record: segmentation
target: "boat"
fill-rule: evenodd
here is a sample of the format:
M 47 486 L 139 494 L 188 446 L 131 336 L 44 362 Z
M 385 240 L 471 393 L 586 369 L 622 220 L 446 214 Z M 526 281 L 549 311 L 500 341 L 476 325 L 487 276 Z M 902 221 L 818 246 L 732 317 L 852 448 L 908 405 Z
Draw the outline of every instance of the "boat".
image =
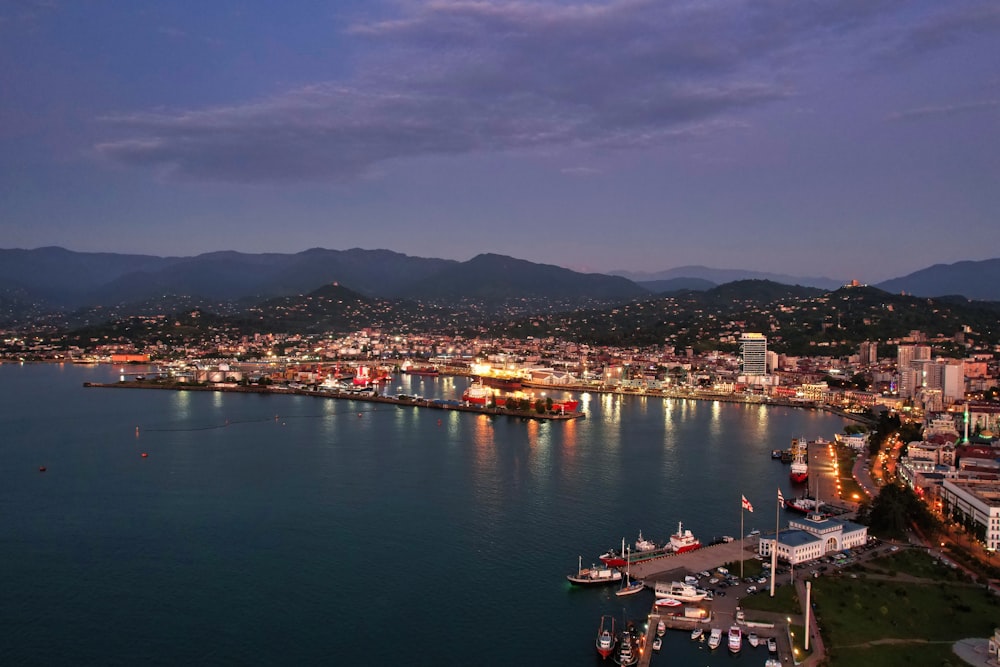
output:
M 712 628 L 710 632 L 708 643 L 709 648 L 714 650 L 714 649 L 718 648 L 721 643 L 721 635 L 722 631 L 718 628 Z
M 659 620 L 657 625 L 656 632 L 657 636 L 661 637 L 665 634 L 666 630 L 666 625 L 664 620 Z
M 619 582 L 622 578 L 622 573 L 618 570 L 607 568 L 599 568 L 592 566 L 589 568 L 582 568 L 582 556 L 580 559 L 577 573 L 573 574 L 567 575 L 567 579 L 574 585 L 602 585 Z
M 414 365 L 404 365 L 400 368 L 402 373 L 407 374 L 425 376 L 438 376 L 440 373 L 437 367 L 429 365 Z
M 760 641 L 758 635 L 754 632 L 750 632 L 747 639 L 750 646 L 754 648 L 758 646 Z
M 630 563 L 627 562 L 625 575 L 622 580 L 622 584 L 620 588 L 616 593 L 616 596 L 622 597 L 635 594 L 643 590 L 644 586 L 643 581 L 630 580 Z
M 782 450 L 778 449 L 774 449 L 771 453 L 771 458 L 780 460 L 782 457 Z
M 817 499 L 807 496 L 791 498 L 785 498 L 785 507 L 787 510 L 803 514 L 823 514 L 822 509 L 824 505 Z
M 798 439 L 793 441 L 792 449 L 793 455 L 789 473 L 790 478 L 793 483 L 805 483 L 808 478 L 808 465 L 806 461 L 806 454 L 807 448 L 804 439 Z
M 613 659 L 615 663 L 627 667 L 634 665 L 639 662 L 640 656 L 638 648 L 638 640 L 634 629 L 631 625 L 623 631 L 619 640 L 618 649 L 614 654 Z
M 777 658 L 768 658 L 765 662 L 764 667 L 781 667 L 781 661 Z
M 729 651 L 733 653 L 738 653 L 742 647 L 742 632 L 738 625 L 732 625 L 728 634 L 728 641 L 727 643 Z
M 657 637 L 653 640 L 652 647 L 655 652 L 659 652 L 662 647 L 662 638 Z
M 678 532 L 670 536 L 670 543 L 671 549 L 675 554 L 680 554 L 700 548 L 701 544 L 699 540 L 695 538 L 690 530 L 682 530 L 682 522 L 678 522 Z
M 634 563 L 638 563 L 669 555 L 673 552 L 670 544 L 660 545 L 648 540 L 644 539 L 641 530 L 636 543 L 637 551 L 625 551 L 624 542 L 621 550 L 613 548 L 600 555 L 599 559 L 607 566 L 621 568 Z
M 695 586 L 681 582 L 673 581 L 675 582 L 656 582 L 654 591 L 657 598 L 661 598 L 672 599 L 681 602 L 697 602 L 705 599 L 708 594 L 707 590 L 696 588 Z
M 501 395 L 494 389 L 480 382 L 474 382 L 468 386 L 462 395 L 461 401 L 480 407 L 506 407 L 509 399 L 526 400 L 531 401 L 530 396 L 521 392 L 514 394 Z M 552 401 L 550 412 L 573 413 L 578 412 L 580 401 L 571 399 L 557 401 Z
M 777 645 L 775 637 L 767 637 L 767 648 L 770 653 L 777 653 Z
M 684 605 L 681 601 L 670 598 L 662 598 L 658 599 L 654 602 L 654 606 L 659 610 L 670 608 L 678 608 Z
M 521 378 L 490 375 L 481 375 L 478 380 L 486 386 L 495 388 L 506 391 L 515 391 L 522 388 Z
M 699 640 L 703 638 L 703 629 L 699 627 L 692 629 L 690 636 L 691 640 Z
M 617 642 L 614 625 L 614 617 L 609 615 L 602 616 L 595 642 L 596 649 L 603 659 L 607 659 L 612 653 Z

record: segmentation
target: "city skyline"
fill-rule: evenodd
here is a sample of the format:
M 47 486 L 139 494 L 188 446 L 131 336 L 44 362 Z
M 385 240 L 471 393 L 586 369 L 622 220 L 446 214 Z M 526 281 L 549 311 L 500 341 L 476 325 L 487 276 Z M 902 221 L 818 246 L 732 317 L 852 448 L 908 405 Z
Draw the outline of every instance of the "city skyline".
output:
M 656 272 L 689 265 L 878 282 L 940 263 L 993 258 L 1000 243 L 998 175 L 1000 6 L 980 0 L 947 3 L 838 1 L 815 5 L 754 2 L 670 3 L 624 0 L 601 2 L 306 2 L 290 7 L 250 4 L 96 6 L 41 1 L 0 3 L 0 195 L 5 203 L 0 246 L 185 256 L 220 250 L 294 253 L 313 247 L 386 249 L 417 256 L 464 260 L 487 251 L 588 272 Z

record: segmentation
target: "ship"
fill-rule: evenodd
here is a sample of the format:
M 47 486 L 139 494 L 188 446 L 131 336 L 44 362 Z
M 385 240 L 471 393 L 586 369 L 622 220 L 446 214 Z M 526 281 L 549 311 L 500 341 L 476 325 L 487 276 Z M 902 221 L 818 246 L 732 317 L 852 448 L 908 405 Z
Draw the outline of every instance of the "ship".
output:
M 819 500 L 806 496 L 796 498 L 789 498 L 785 499 L 785 508 L 790 511 L 808 515 L 815 514 L 824 514 L 822 510 L 824 506 Z
M 577 572 L 573 574 L 567 575 L 567 579 L 574 585 L 602 585 L 620 582 L 622 578 L 622 572 L 616 569 L 591 567 L 589 568 L 582 568 L 582 556 L 580 559 Z
M 506 407 L 508 399 L 515 399 L 519 401 L 523 399 L 532 400 L 529 396 L 520 392 L 515 394 L 499 395 L 495 390 L 480 382 L 474 382 L 462 394 L 462 401 L 472 405 L 483 407 Z M 551 412 L 562 413 L 576 413 L 579 408 L 579 401 L 569 399 L 560 401 L 553 400 L 551 404 Z
M 609 615 L 602 616 L 595 642 L 596 649 L 603 659 L 607 659 L 614 650 L 617 640 L 615 634 L 614 617 Z
M 635 551 L 628 551 L 623 547 L 620 551 L 613 548 L 603 554 L 599 558 L 608 567 L 624 568 L 628 565 L 642 562 L 672 554 L 672 549 L 670 544 L 659 545 L 649 540 L 644 539 L 640 530 Z
M 404 364 L 401 368 L 401 372 L 405 374 L 425 376 L 438 376 L 440 373 L 436 366 L 426 365 Z
M 695 538 L 690 530 L 683 530 L 681 522 L 679 522 L 677 533 L 670 536 L 669 544 L 673 552 L 679 554 L 695 550 L 702 546 L 699 540 Z
M 793 456 L 789 473 L 790 478 L 793 483 L 805 483 L 808 478 L 808 466 L 806 459 L 807 446 L 804 439 L 793 440 L 792 448 Z
M 523 387 L 520 378 L 503 376 L 487 375 L 482 375 L 478 377 L 482 384 L 505 391 L 514 391 L 519 390 Z

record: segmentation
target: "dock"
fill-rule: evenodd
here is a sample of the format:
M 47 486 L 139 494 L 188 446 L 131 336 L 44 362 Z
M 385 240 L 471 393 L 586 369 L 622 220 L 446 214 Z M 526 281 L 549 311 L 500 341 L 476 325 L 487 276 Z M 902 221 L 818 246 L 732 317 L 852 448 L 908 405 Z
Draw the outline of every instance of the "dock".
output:
M 518 418 L 525 420 L 563 421 L 584 418 L 585 412 L 547 412 L 512 410 L 505 408 L 472 405 L 455 401 L 451 402 L 413 397 L 403 397 L 333 390 L 319 390 L 281 386 L 207 385 L 201 385 L 182 383 L 167 383 L 135 380 L 110 383 L 84 382 L 83 387 L 95 388 L 157 389 L 162 390 L 268 394 L 309 396 L 315 398 L 334 399 L 397 405 L 401 407 L 412 407 Z

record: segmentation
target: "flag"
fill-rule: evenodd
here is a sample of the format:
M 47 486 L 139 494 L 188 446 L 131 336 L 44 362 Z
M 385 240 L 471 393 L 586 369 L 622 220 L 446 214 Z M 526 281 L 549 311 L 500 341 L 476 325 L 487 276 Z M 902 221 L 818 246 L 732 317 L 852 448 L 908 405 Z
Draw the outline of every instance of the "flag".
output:
M 784 503 L 784 499 L 781 491 L 779 487 L 777 494 L 777 498 L 779 503 L 782 504 Z
M 751 504 L 745 496 L 742 496 L 742 508 L 748 510 L 749 512 L 753 512 L 753 508 Z

